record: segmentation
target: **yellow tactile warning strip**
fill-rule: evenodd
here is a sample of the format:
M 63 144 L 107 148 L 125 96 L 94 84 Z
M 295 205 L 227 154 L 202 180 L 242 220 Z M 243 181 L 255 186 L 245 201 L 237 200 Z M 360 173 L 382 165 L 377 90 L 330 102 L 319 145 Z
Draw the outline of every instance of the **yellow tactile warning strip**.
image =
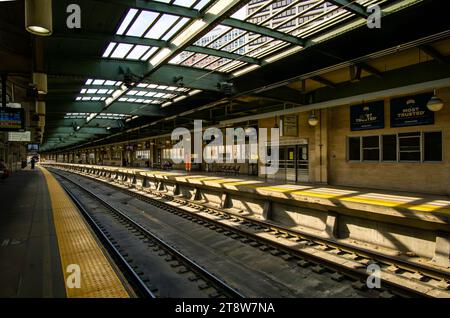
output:
M 129 295 L 93 236 L 76 207 L 56 180 L 46 169 L 41 168 L 46 180 L 47 185 L 49 192 L 60 255 L 65 283 L 74 271 L 66 273 L 66 269 L 71 265 L 78 265 L 80 269 L 80 288 L 69 288 L 66 283 L 66 294 L 68 298 L 128 298 Z

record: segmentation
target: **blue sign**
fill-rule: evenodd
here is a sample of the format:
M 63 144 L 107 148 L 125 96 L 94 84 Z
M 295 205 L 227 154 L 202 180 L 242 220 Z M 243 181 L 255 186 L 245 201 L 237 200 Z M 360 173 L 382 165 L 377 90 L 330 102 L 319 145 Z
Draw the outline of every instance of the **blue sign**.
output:
M 377 101 L 371 103 L 356 105 L 350 107 L 350 119 L 351 131 L 357 131 L 375 129 L 381 129 L 385 127 L 384 120 L 385 122 L 384 111 L 384 101 Z
M 427 108 L 427 104 L 433 95 L 432 93 L 424 93 L 426 94 L 421 94 L 392 99 L 390 103 L 390 117 L 391 127 L 401 127 L 423 125 L 429 125 L 434 124 L 434 113 Z

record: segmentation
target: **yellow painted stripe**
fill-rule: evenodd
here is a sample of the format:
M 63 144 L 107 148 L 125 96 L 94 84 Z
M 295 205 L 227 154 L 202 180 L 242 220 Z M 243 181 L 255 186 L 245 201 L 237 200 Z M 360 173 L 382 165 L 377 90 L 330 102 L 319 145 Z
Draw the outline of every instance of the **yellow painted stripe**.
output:
M 341 199 L 337 199 L 338 201 L 347 202 L 352 202 L 373 205 L 389 207 L 400 207 L 411 210 L 426 212 L 437 212 L 446 214 L 450 214 L 450 209 L 435 205 L 429 204 L 420 204 L 416 205 L 398 201 L 359 197 L 346 197 Z M 341 194 L 326 193 L 322 193 L 310 191 L 301 190 L 291 192 L 291 194 L 296 195 L 303 195 L 317 198 L 328 199 L 339 198 Z M 260 191 L 262 190 L 285 193 L 294 190 L 288 188 L 272 186 L 265 187 L 257 186 L 253 188 L 255 188 Z M 254 187 L 251 185 L 242 185 L 245 187 Z
M 66 284 L 66 294 L 68 298 L 128 298 L 129 296 L 126 290 L 106 257 L 103 253 L 77 208 L 53 176 L 46 169 L 40 168 L 45 177 L 50 196 L 52 209 L 63 273 L 66 282 L 70 273 L 65 273 L 68 266 L 74 264 L 80 266 L 81 274 L 81 288 L 68 288 Z

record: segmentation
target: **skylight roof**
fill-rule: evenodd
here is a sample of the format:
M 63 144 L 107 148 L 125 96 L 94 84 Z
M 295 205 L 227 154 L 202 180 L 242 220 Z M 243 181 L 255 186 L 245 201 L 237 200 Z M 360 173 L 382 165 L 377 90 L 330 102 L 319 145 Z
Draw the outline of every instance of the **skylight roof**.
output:
M 128 114 L 110 113 L 102 113 L 97 115 L 96 113 L 65 113 L 67 114 L 63 117 L 66 119 L 87 119 L 95 116 L 95 119 L 101 119 L 118 120 L 122 120 L 127 119 L 133 117 L 133 116 Z

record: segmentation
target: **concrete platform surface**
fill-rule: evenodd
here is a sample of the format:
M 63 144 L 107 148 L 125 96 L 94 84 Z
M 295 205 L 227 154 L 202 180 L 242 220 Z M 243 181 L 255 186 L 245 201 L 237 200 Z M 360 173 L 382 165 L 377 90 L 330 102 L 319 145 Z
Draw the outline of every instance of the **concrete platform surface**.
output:
M 56 235 L 54 226 L 50 199 L 45 180 L 40 170 L 23 170 L 15 173 L 8 179 L 0 180 L 0 298 L 16 297 L 25 298 L 36 298 L 65 297 L 64 282 L 61 268 Z

